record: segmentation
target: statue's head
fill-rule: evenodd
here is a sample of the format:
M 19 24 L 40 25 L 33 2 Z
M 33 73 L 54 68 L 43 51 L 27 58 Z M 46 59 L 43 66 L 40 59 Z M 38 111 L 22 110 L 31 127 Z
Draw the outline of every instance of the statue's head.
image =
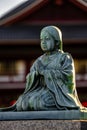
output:
M 46 44 L 47 42 L 47 47 L 48 51 L 50 51 L 54 49 L 55 48 L 62 50 L 62 34 L 60 30 L 60 29 L 55 26 L 48 26 L 44 27 L 41 31 L 40 37 L 41 41 L 41 46 L 42 50 L 47 51 L 46 48 Z

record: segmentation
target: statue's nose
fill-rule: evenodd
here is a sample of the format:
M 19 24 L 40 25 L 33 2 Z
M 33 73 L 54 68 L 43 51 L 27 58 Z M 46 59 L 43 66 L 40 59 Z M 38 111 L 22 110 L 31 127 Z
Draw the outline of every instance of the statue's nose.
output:
M 45 44 L 45 40 L 44 41 L 43 39 L 42 44 Z

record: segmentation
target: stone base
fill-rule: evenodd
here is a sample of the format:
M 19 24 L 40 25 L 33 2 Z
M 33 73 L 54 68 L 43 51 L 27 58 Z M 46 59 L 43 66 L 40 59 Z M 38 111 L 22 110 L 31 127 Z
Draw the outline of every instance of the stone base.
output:
M 87 109 L 86 111 L 72 110 L 63 110 L 61 111 L 33 111 L 19 112 L 0 112 L 0 119 L 1 121 L 16 120 L 32 120 L 39 119 L 46 120 L 46 119 L 53 120 L 51 119 L 57 120 L 55 119 L 60 120 L 86 120 L 87 118 Z
M 70 120 L 23 120 L 25 121 L 21 120 L 23 121 L 19 120 L 21 121 L 0 121 L 0 130 L 86 130 L 87 128 L 87 123 L 86 121 Z
M 86 122 L 87 116 L 87 111 L 68 110 L 64 111 L 36 111 L 20 112 L 0 112 L 0 130 L 86 130 L 87 128 L 87 120 Z
M 77 110 L 67 110 L 65 111 L 33 111 L 19 112 L 0 112 L 0 118 L 1 122 L 3 119 L 3 121 L 7 120 L 5 121 L 10 120 L 27 120 L 42 119 L 52 119 L 50 120 L 55 119 L 55 120 L 58 119 L 65 120 L 63 119 L 68 120 L 79 120 L 80 118 L 80 112 Z M 84 117 L 84 114 L 83 115 Z

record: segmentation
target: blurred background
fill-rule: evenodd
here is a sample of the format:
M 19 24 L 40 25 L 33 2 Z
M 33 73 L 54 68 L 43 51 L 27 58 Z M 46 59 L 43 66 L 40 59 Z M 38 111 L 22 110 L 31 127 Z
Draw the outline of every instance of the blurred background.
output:
M 37 57 L 43 54 L 43 53 L 40 47 L 40 42 L 39 38 L 40 30 L 45 26 L 50 25 L 54 25 L 60 28 L 63 34 L 63 49 L 65 52 L 69 52 L 72 56 L 74 60 L 76 73 L 76 86 L 79 98 L 81 102 L 84 106 L 87 106 L 87 1 L 85 0 L 14 0 L 16 1 L 10 0 L 4 0 L 1 2 L 0 0 L 0 11 L 1 9 L 0 16 L 0 107 L 4 107 L 9 106 L 15 103 L 15 102 L 18 98 L 20 94 L 22 94 L 25 88 L 26 78 L 26 76 L 29 72 L 30 67 L 34 61 Z

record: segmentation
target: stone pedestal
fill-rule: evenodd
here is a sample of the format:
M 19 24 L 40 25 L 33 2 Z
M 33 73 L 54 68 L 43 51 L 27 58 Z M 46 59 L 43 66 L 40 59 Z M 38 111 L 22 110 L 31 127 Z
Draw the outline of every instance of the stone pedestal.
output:
M 54 119 L 52 120 L 57 120 L 55 119 L 60 120 L 87 120 L 87 109 L 86 111 L 72 110 L 64 110 L 60 111 L 61 110 L 57 111 L 32 111 L 18 112 L 0 112 L 0 119 L 1 121 L 16 120 L 32 120 L 36 119 L 34 120 L 38 119 L 42 119 L 46 120 L 46 119 L 50 120 Z
M 67 110 L 65 111 L 35 111 L 19 112 L 0 112 L 0 130 L 86 130 L 87 128 L 87 124 L 86 120 L 87 118 L 87 112 L 83 111 L 73 110 Z
M 1 121 L 16 120 L 32 120 L 36 119 L 34 120 L 40 119 L 44 119 L 44 120 L 48 119 L 49 120 L 53 120 L 51 119 L 56 120 L 56 119 L 59 120 L 65 120 L 63 119 L 68 120 L 79 120 L 81 115 L 80 112 L 81 111 L 75 110 L 68 110 L 64 111 L 32 111 L 18 112 L 0 112 L 0 119 Z
M 0 130 L 86 130 L 87 128 L 87 123 L 86 121 L 70 120 L 22 120 L 18 121 L 0 121 Z

